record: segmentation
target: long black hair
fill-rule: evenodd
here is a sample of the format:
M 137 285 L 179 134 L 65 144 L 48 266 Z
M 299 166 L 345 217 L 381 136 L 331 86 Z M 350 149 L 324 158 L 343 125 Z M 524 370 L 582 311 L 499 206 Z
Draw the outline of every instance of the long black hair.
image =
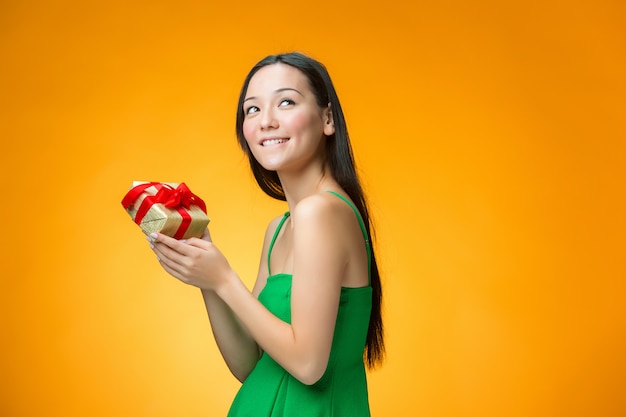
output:
M 248 157 L 253 174 L 261 189 L 271 197 L 285 202 L 286 198 L 277 172 L 267 170 L 261 166 L 252 154 L 243 134 L 243 124 L 245 116 L 243 104 L 250 80 L 259 69 L 272 64 L 282 63 L 296 68 L 306 76 L 315 95 L 319 108 L 325 108 L 330 104 L 335 131 L 333 135 L 326 138 L 326 156 L 331 175 L 346 192 L 355 204 L 365 223 L 369 241 L 373 242 L 372 238 L 373 230 L 365 196 L 356 171 L 346 123 L 340 103 L 328 71 L 323 64 L 301 53 L 293 52 L 268 56 L 257 63 L 250 71 L 245 80 L 239 97 L 236 121 L 236 133 L 240 145 Z M 373 246 L 371 244 L 371 270 L 372 306 L 365 350 L 365 359 L 370 368 L 381 363 L 384 355 L 383 327 L 381 310 L 382 300 L 381 282 Z

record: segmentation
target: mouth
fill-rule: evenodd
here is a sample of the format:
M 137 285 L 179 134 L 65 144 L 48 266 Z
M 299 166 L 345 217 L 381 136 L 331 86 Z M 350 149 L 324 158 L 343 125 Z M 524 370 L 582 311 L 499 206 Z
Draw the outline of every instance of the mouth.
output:
M 289 139 L 285 138 L 268 138 L 270 139 L 265 139 L 261 141 L 261 145 L 264 146 L 268 146 L 277 145 L 282 143 L 286 143 Z

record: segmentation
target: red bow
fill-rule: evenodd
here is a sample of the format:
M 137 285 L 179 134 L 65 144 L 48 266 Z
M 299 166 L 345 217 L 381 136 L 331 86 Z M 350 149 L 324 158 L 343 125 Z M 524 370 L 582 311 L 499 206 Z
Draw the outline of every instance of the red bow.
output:
M 157 188 L 157 193 L 153 196 L 146 196 L 138 209 L 134 219 L 135 223 L 140 224 L 142 220 L 149 210 L 154 204 L 160 203 L 169 208 L 175 208 L 181 215 L 183 220 L 174 237 L 174 238 L 179 239 L 183 237 L 191 222 L 191 217 L 185 209 L 195 205 L 202 209 L 206 214 L 206 206 L 203 200 L 191 192 L 189 188 L 183 182 L 174 189 L 171 185 L 157 182 L 150 182 L 135 186 L 128 192 L 122 201 L 123 207 L 128 210 L 136 201 L 148 188 L 153 187 Z
M 198 206 L 206 213 L 206 207 L 204 201 L 194 194 L 191 191 L 185 183 L 180 183 L 176 189 L 166 184 L 160 188 L 154 197 L 154 201 L 157 203 L 163 203 L 167 208 L 182 206 L 186 208 L 190 208 L 192 204 Z

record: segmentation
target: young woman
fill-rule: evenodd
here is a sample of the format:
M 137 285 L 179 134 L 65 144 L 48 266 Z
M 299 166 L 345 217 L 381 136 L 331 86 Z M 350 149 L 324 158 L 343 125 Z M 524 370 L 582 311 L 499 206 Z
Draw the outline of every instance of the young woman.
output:
M 152 247 L 164 269 L 178 279 L 201 289 L 217 344 L 229 369 L 243 384 L 232 405 L 229 416 L 369 416 L 365 363 L 371 367 L 381 362 L 384 350 L 381 314 L 381 285 L 375 256 L 371 243 L 370 220 L 363 192 L 356 173 L 346 125 L 338 97 L 325 66 L 299 52 L 266 57 L 254 66 L 245 80 L 238 103 L 236 129 L 240 144 L 247 155 L 258 184 L 269 196 L 287 202 L 289 211 L 270 222 L 266 232 L 257 279 L 250 293 L 206 232 L 204 238 L 179 241 L 160 234 L 151 235 Z

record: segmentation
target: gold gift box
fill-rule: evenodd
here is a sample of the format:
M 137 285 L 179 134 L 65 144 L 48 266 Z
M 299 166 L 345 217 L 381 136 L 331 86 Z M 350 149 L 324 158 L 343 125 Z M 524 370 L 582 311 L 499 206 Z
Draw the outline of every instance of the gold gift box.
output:
M 185 184 L 134 181 L 130 190 L 124 198 L 122 204 L 134 222 L 138 224 L 143 232 L 147 235 L 157 232 L 179 239 L 187 239 L 191 237 L 201 237 L 210 221 L 206 213 L 204 202 L 197 196 L 193 194 Z M 137 219 L 138 213 L 141 218 Z

